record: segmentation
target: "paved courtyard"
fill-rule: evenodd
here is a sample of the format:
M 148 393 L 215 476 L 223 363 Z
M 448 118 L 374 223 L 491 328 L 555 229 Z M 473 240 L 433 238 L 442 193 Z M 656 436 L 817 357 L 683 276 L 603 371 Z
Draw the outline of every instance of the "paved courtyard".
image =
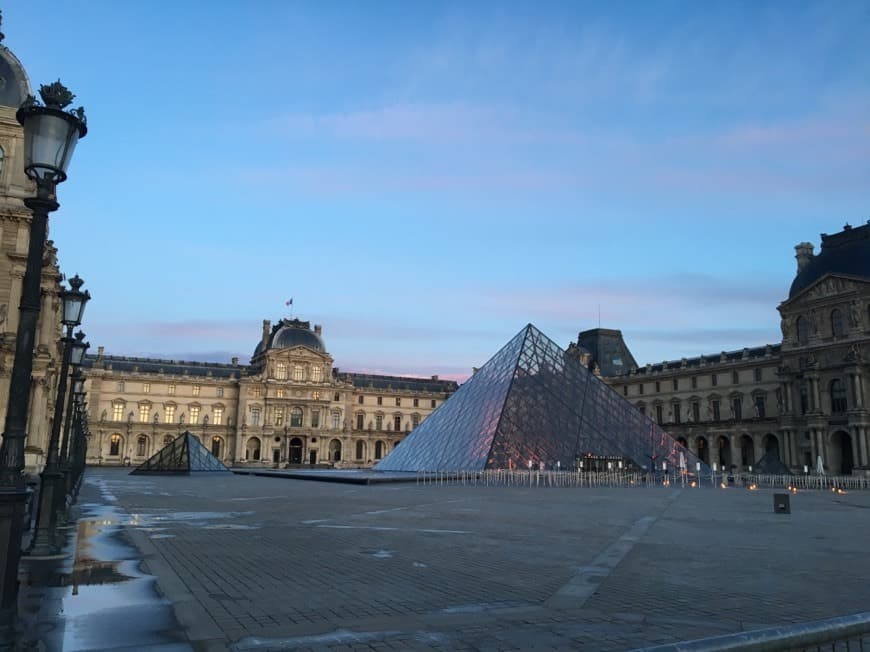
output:
M 109 544 L 93 542 L 87 559 L 122 558 L 134 566 L 104 581 L 122 587 L 144 573 L 156 576 L 157 603 L 142 604 L 143 619 L 162 631 L 140 640 L 165 649 L 458 650 L 617 650 L 870 610 L 870 554 L 870 493 L 803 492 L 792 497 L 791 515 L 773 514 L 771 491 L 671 488 L 589 489 L 446 487 L 397 484 L 358 486 L 250 476 L 216 475 L 203 477 L 131 476 L 122 470 L 88 470 L 80 501 L 79 550 L 96 528 L 129 552 L 119 557 Z M 86 624 L 111 619 L 102 606 L 88 607 L 87 573 L 78 575 Z M 68 636 L 65 649 L 94 649 L 99 645 Z M 124 646 L 123 627 L 103 647 Z M 75 614 L 76 597 L 67 592 L 63 603 Z M 132 599 L 121 591 L 113 607 Z M 135 609 L 118 621 L 135 621 Z

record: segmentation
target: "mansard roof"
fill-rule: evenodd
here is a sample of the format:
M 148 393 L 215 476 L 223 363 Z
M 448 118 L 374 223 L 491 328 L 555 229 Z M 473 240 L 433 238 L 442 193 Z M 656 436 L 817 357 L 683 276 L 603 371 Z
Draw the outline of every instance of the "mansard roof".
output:
M 398 391 L 436 393 L 452 393 L 459 387 L 455 381 L 447 380 L 441 380 L 436 377 L 424 378 L 393 376 L 346 372 L 340 372 L 336 370 L 335 375 L 341 380 L 352 383 L 356 389 L 379 389 L 387 391 Z
M 781 348 L 780 344 L 769 344 L 764 346 L 752 347 L 717 354 L 705 355 L 662 362 L 657 364 L 649 364 L 625 374 L 621 374 L 613 377 L 623 378 L 630 376 L 645 375 L 661 373 L 678 373 L 687 369 L 698 369 L 702 367 L 713 366 L 720 364 L 731 364 L 769 358 L 779 356 Z
M 101 355 L 86 355 L 82 366 L 86 368 L 103 368 L 107 370 L 130 373 L 161 374 L 179 376 L 184 375 L 222 379 L 239 378 L 244 370 L 245 366 L 221 363 L 182 361 L 124 356 Z
M 870 279 L 870 223 L 857 227 L 853 227 L 847 224 L 841 232 L 831 235 L 821 233 L 821 249 L 818 255 L 811 256 L 796 276 L 789 291 L 789 301 L 827 274 L 832 274 L 865 279 Z

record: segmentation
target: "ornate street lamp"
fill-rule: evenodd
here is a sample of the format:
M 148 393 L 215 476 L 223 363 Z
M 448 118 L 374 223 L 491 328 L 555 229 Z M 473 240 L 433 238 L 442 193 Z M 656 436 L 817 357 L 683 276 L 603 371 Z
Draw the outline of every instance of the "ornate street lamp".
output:
M 84 376 L 81 372 L 80 368 L 89 345 L 84 339 L 85 335 L 80 330 L 76 335 L 71 347 L 70 362 L 73 368 L 73 372 L 70 378 L 72 383 L 71 396 L 67 402 L 66 415 L 64 421 L 64 430 L 60 452 L 60 471 L 63 476 L 62 486 L 65 490 L 56 494 L 56 503 L 59 516 L 63 517 L 67 497 L 71 490 L 70 456 L 67 448 L 71 446 L 70 439 L 70 432 L 72 424 L 74 403 L 82 402 L 84 394 Z
M 56 198 L 56 185 L 66 179 L 66 171 L 76 144 L 87 132 L 84 110 L 64 111 L 75 97 L 59 82 L 39 87 L 43 105 L 30 96 L 15 115 L 24 128 L 25 174 L 36 183 L 37 196 L 23 200 L 32 213 L 28 251 L 22 286 L 14 361 L 10 380 L 7 412 L 0 455 L 0 571 L 0 629 L 14 622 L 17 606 L 18 584 L 17 576 L 22 543 L 24 506 L 29 494 L 23 477 L 25 443 L 37 320 L 40 312 L 40 291 L 42 262 L 46 241 L 48 214 L 59 207 Z
M 80 290 L 83 280 L 77 275 L 69 281 L 71 287 L 60 292 L 62 303 L 62 322 L 66 329 L 66 335 L 63 339 L 63 352 L 57 391 L 53 423 L 48 447 L 46 464 L 41 475 L 41 485 L 35 532 L 31 554 L 38 555 L 48 555 L 57 553 L 57 546 L 55 541 L 59 499 L 63 477 L 60 467 L 59 450 L 62 419 L 67 398 L 67 380 L 74 342 L 73 329 L 80 324 L 86 304 L 90 298 L 89 292 Z

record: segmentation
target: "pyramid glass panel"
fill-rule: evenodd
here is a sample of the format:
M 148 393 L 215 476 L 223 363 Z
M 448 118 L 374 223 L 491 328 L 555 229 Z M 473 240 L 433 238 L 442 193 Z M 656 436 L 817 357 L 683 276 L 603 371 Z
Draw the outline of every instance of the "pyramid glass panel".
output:
M 524 467 L 530 462 L 536 467 L 542 463 L 548 467 L 572 468 L 584 455 L 619 457 L 641 468 L 660 467 L 665 461 L 670 468 L 679 467 L 682 458 L 688 471 L 709 474 L 709 468 L 687 449 L 681 446 L 656 424 L 537 329 L 530 323 L 437 410 L 417 428 L 375 468 L 392 471 L 443 470 L 480 470 L 488 468 Z
M 159 473 L 167 474 L 188 474 L 192 472 L 229 472 L 228 468 L 208 451 L 192 433 L 186 431 L 164 447 L 141 465 L 130 473 L 135 474 Z

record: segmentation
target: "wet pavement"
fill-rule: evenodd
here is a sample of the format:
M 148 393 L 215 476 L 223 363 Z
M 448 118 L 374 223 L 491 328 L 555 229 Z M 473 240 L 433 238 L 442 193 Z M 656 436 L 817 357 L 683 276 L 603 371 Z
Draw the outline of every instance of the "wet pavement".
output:
M 82 492 L 80 521 L 67 531 L 67 558 L 24 562 L 22 608 L 31 647 L 49 650 L 424 650 L 624 649 L 859 612 L 868 609 L 866 541 L 870 540 L 870 493 L 802 492 L 792 497 L 792 514 L 774 514 L 771 491 L 655 488 L 591 489 L 390 485 L 360 486 L 224 474 L 205 477 L 130 476 L 122 469 L 89 469 Z

